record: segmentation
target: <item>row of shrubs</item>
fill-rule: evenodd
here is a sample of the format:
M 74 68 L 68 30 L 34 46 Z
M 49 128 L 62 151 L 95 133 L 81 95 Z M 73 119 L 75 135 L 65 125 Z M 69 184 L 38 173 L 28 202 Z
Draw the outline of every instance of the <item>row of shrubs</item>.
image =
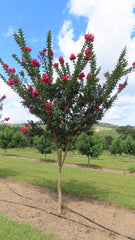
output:
M 93 129 L 81 134 L 75 142 L 71 145 L 70 145 L 68 150 L 72 151 L 75 150 L 79 150 L 81 154 L 87 155 L 88 157 L 97 158 L 105 149 L 110 151 L 112 155 L 113 154 L 122 154 L 122 153 L 135 155 L 135 141 L 132 137 L 131 135 L 127 135 L 126 138 L 119 137 L 114 139 L 110 136 L 106 136 L 104 137 L 97 133 L 96 133 Z M 52 141 L 50 132 L 42 128 L 36 127 L 38 126 L 34 127 L 28 129 L 27 135 L 24 135 L 19 126 L 14 127 L 6 126 L 8 125 L 3 125 L 0 129 L 0 144 L 1 148 L 5 149 L 10 148 L 23 147 L 33 146 L 37 148 L 41 153 L 46 155 L 55 149 L 54 145 Z M 65 146 L 63 144 L 63 151 L 65 150 Z

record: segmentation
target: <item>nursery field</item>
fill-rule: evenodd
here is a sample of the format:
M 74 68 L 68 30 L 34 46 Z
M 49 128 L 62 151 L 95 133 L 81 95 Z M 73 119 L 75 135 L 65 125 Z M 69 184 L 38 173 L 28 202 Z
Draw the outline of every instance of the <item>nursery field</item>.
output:
M 116 169 L 123 170 L 127 171 L 128 170 L 130 166 L 135 166 L 135 156 L 131 155 L 130 156 L 125 154 L 119 155 L 111 155 L 109 151 L 104 151 L 103 154 L 96 159 L 90 159 L 90 165 L 91 167 Z M 35 148 L 23 148 L 25 149 L 17 148 L 16 149 L 12 148 L 13 149 L 8 149 L 5 154 L 5 150 L 1 149 L 0 150 L 0 155 L 7 156 L 13 156 L 26 158 L 31 159 L 37 159 L 43 161 L 45 161 L 45 157 L 44 154 L 39 154 Z M 87 167 L 88 165 L 88 160 L 87 156 L 79 154 L 77 151 L 73 151 L 75 152 L 69 152 L 67 153 L 67 157 L 65 163 L 68 164 L 74 164 L 78 166 Z M 55 151 L 52 153 L 47 155 L 46 160 L 46 162 L 51 163 L 56 163 L 57 161 L 57 155 Z
M 125 211 L 135 212 L 135 174 L 129 174 L 128 169 L 135 164 L 135 156 L 128 156 L 124 155 L 120 156 L 112 156 L 107 150 L 97 159 L 91 159 L 89 169 L 87 165 L 87 157 L 81 155 L 76 151 L 74 152 L 68 152 L 66 163 L 62 171 L 62 191 L 64 195 L 64 204 L 66 210 L 69 204 L 71 204 L 72 200 L 80 206 L 84 206 L 83 210 L 79 208 L 82 213 L 86 206 L 86 210 L 88 205 L 88 209 L 92 208 L 98 200 L 98 207 L 100 206 L 104 208 L 104 215 L 108 206 L 109 209 L 116 208 L 112 210 L 111 216 L 117 224 L 116 216 L 120 209 L 128 209 Z M 0 148 L 0 184 L 6 184 L 10 186 L 8 189 L 11 190 L 11 185 L 16 192 L 18 192 L 17 184 L 19 184 L 19 194 L 23 190 L 25 195 L 27 191 L 30 197 L 35 185 L 38 189 L 38 193 L 40 187 L 40 194 L 49 189 L 49 195 L 54 196 L 48 202 L 50 207 L 52 204 L 55 198 L 55 207 L 52 206 L 53 211 L 57 212 L 57 177 L 56 152 L 47 155 L 46 161 L 44 160 L 44 156 L 40 154 L 33 148 L 28 148 L 24 149 L 8 149 L 6 153 Z M 32 234 L 35 230 L 37 238 L 31 235 L 26 239 L 45 239 L 49 240 L 53 239 L 57 239 L 56 235 L 46 235 L 34 228 L 30 230 L 30 226 L 22 225 L 18 222 L 10 221 L 0 216 L 0 226 L 1 224 L 0 236 L 4 236 L 3 240 L 8 239 L 25 239 L 26 234 Z M 82 233 L 78 233 L 81 238 L 71 238 L 72 234 L 65 234 L 64 229 L 60 236 L 54 226 L 54 232 L 58 235 L 59 239 L 89 239 L 88 234 L 84 234 L 88 237 L 83 237 Z M 15 210 L 11 215 L 4 211 L 1 204 L 0 213 L 1 213 L 9 218 L 14 216 L 15 213 L 20 210 Z M 22 238 L 14 237 L 18 234 L 13 230 L 16 225 L 22 235 Z M 35 226 L 47 232 L 48 232 L 48 228 L 40 227 L 40 222 Z M 39 193 L 39 198 L 36 203 L 41 209 L 42 207 L 39 202 L 42 200 Z M 18 214 L 16 219 L 26 221 Z M 1 229 L 8 229 L 7 231 L 9 235 L 4 235 L 5 231 Z M 6 200 L 9 200 L 11 193 L 8 196 L 6 191 Z M 100 239 L 114 239 L 107 236 L 107 238 L 104 237 Z M 14 234 L 12 238 L 7 237 L 11 234 Z M 32 185 L 28 185 L 26 189 L 24 188 L 27 183 Z M 0 202 L 3 198 L 3 194 L 0 198 Z M 64 209 L 64 216 L 67 214 Z M 115 170 L 120 170 L 116 174 Z M 40 214 L 38 210 L 37 216 L 39 214 L 40 217 Z M 53 232 L 53 228 L 51 228 L 51 232 Z M 31 224 L 31 221 L 27 222 Z M 124 239 L 123 237 L 118 239 Z M 28 188 L 32 190 L 27 190 Z M 31 216 L 30 220 L 32 220 Z M 69 229 L 68 225 L 67 229 Z

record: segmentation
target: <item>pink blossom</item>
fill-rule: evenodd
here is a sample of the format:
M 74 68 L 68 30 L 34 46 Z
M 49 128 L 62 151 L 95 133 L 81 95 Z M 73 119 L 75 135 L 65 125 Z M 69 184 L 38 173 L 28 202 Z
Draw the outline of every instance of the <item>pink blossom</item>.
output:
M 85 58 L 87 61 L 91 58 L 90 57 L 89 55 L 86 55 Z
M 33 91 L 32 92 L 33 96 L 36 98 L 38 95 L 39 94 L 37 90 Z
M 11 68 L 13 69 L 9 68 L 8 71 L 9 72 L 15 73 L 16 69 L 15 71 L 15 68 Z
M 29 113 L 33 114 L 32 113 L 32 110 L 30 109 L 29 108 Z
M 25 135 L 26 133 L 27 135 L 27 129 L 25 128 L 21 128 L 21 129 Z
M 86 78 L 87 80 L 91 78 L 91 75 L 89 74 L 88 73 Z
M 6 99 L 6 95 L 4 95 L 3 94 L 2 99 Z
M 95 111 L 97 112 L 98 111 L 102 110 L 102 108 L 98 107 Z
M 85 50 L 85 54 L 88 55 L 89 55 L 90 51 L 90 49 L 88 48 Z
M 14 84 L 14 81 L 10 78 L 9 77 L 8 82 L 11 86 L 12 85 Z
M 68 74 L 67 76 L 64 76 L 61 78 L 65 81 L 67 81 L 69 78 Z
M 82 71 L 81 74 L 80 72 L 78 78 L 80 79 L 86 76 L 85 75 Z
M 133 61 L 132 66 L 135 67 L 135 62 L 134 63 Z
M 5 63 L 3 65 L 6 69 L 7 67 L 8 69 L 9 65 Z
M 21 73 L 24 74 L 24 72 L 25 71 L 21 70 Z
M 24 66 L 26 64 L 25 61 L 23 61 L 20 63 Z
M 40 56 L 44 57 L 45 55 L 45 53 L 44 52 L 40 52 Z
M 44 56 L 43 57 L 45 56 L 45 52 L 48 50 L 46 48 L 42 48 L 44 49 L 40 52 L 40 56 Z
M 123 84 L 120 83 L 119 85 L 119 89 L 121 89 L 122 91 L 123 87 Z
M 10 118 L 9 117 L 4 119 L 5 121 L 9 121 Z
M 54 67 L 58 67 L 59 63 L 54 63 L 53 65 Z
M 64 61 L 63 57 L 59 57 L 59 61 L 60 63 L 64 63 Z
M 40 67 L 40 65 L 38 61 L 36 60 L 38 59 L 32 59 L 31 62 L 32 63 L 34 67 Z
M 48 76 L 44 73 L 43 72 L 41 81 L 47 84 L 51 83 L 50 82 L 50 80 Z
M 30 52 L 31 52 L 32 49 L 30 47 L 26 47 L 26 50 Z
M 94 40 L 94 35 L 90 34 L 86 34 L 84 35 L 86 42 L 93 42 Z
M 77 57 L 73 54 L 70 54 L 72 55 L 68 58 L 71 60 L 75 60 L 76 58 Z
M 33 87 L 30 85 L 29 84 L 28 90 L 29 90 L 33 91 Z
M 46 52 L 48 50 L 45 48 L 43 48 L 42 52 Z
M 52 114 L 51 108 L 52 106 L 52 102 L 48 103 L 46 103 L 44 104 L 46 108 L 45 110 L 48 115 Z
M 54 53 L 51 48 L 51 55 L 53 58 Z

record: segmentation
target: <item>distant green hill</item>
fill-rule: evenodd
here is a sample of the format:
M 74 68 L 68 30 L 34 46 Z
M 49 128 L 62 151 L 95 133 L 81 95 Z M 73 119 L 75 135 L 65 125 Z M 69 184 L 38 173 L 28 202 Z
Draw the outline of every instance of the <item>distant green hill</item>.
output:
M 106 123 L 98 123 L 100 124 L 96 124 L 94 125 L 94 129 L 97 133 L 98 132 L 103 136 L 109 136 L 107 135 L 114 137 L 118 137 L 119 135 L 116 131 L 116 129 L 119 127 L 116 125 L 114 125 Z

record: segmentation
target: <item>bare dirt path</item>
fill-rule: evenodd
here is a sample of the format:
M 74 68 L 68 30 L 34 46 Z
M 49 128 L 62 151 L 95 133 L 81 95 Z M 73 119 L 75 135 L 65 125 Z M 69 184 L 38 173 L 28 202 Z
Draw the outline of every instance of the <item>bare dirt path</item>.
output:
M 19 220 L 24 221 L 32 225 L 37 227 L 46 232 L 56 233 L 60 238 L 64 237 L 68 240 L 111 240 L 115 239 L 119 240 L 123 239 L 135 239 L 135 211 L 128 210 L 126 209 L 108 205 L 101 202 L 90 199 L 84 200 L 78 198 L 72 195 L 63 194 L 64 209 L 62 215 L 65 218 L 59 218 L 58 216 L 52 215 L 52 213 L 57 215 L 57 193 L 51 190 L 45 188 L 32 185 L 28 184 L 27 182 L 9 179 L 7 178 L 0 178 L 0 213 L 9 218 L 14 218 Z M 70 209 L 81 214 L 89 219 L 89 221 L 82 217 L 68 210 Z M 103 226 L 114 231 L 111 232 L 106 229 L 99 226 L 90 221 L 91 220 Z M 39 209 L 29 207 L 34 206 Z M 123 237 L 125 236 L 133 237 L 131 238 Z M 47 213 L 51 211 L 51 214 Z

